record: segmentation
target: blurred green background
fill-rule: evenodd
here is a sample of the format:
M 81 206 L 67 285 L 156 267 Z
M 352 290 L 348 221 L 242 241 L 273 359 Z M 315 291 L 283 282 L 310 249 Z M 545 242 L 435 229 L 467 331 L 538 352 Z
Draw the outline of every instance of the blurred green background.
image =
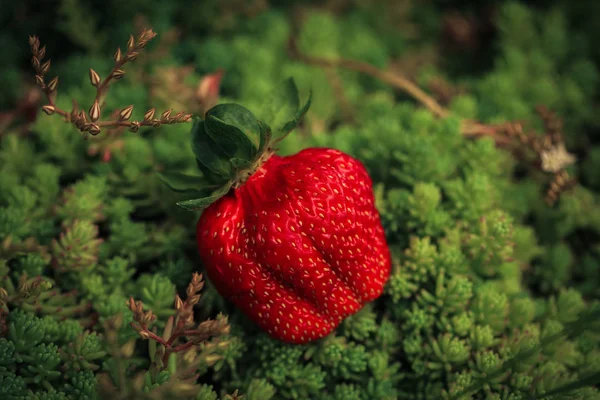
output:
M 599 1 L 353 0 L 293 1 L 246 0 L 0 1 L 0 279 L 0 399 L 234 399 L 243 394 L 246 400 L 293 399 L 599 399 L 600 373 L 600 115 L 598 111 L 600 43 Z M 356 157 L 368 168 L 395 265 L 384 296 L 344 322 L 329 338 L 303 346 L 282 345 L 258 330 L 207 283 L 195 315 L 197 324 L 220 313 L 228 314 L 230 330 L 162 364 L 156 362 L 161 346 L 141 338 L 128 324 L 135 317 L 126 304 L 131 296 L 157 315 L 156 332 L 161 333 L 173 311 L 174 294 L 183 294 L 193 272 L 204 271 L 196 253 L 194 227 L 198 217 L 174 206 L 184 197 L 167 189 L 155 173 L 162 171 L 196 172 L 188 123 L 143 129 L 136 133 L 114 129 L 85 141 L 75 128 L 39 110 L 46 100 L 36 87 L 27 36 L 38 35 L 52 63 L 47 79 L 59 76 L 57 105 L 70 111 L 74 98 L 86 111 L 96 93 L 87 76 L 90 67 L 105 77 L 113 66 L 112 54 L 143 28 L 152 28 L 158 35 L 107 94 L 103 117 L 134 103 L 133 119 L 140 119 L 150 107 L 201 114 L 211 101 L 235 101 L 255 111 L 274 88 L 291 75 L 298 84 L 303 100 L 313 90 L 313 105 L 300 127 L 281 144 L 282 155 L 311 146 L 335 147 Z M 353 69 L 312 66 L 289 53 L 292 38 L 301 53 L 314 58 L 363 62 L 412 82 L 449 114 L 439 119 L 404 89 Z M 576 161 L 556 171 L 543 170 L 541 152 L 498 127 L 516 122 L 536 141 L 557 135 Z M 218 99 L 202 93 L 201 82 L 221 70 Z M 465 127 L 475 121 L 483 137 L 473 138 Z M 199 376 L 186 381 L 181 374 L 189 369 Z M 551 118 L 535 110 L 542 105 L 555 115 Z M 556 201 L 546 202 L 550 190 Z

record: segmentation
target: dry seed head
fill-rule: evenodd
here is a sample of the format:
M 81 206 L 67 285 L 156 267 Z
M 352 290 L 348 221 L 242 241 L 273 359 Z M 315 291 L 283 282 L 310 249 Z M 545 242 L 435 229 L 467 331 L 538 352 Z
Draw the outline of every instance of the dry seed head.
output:
M 155 112 L 156 111 L 155 108 L 152 108 L 146 112 L 144 116 L 144 121 L 151 121 L 149 120 L 153 119 Z
M 51 115 L 54 114 L 55 111 L 55 107 L 51 105 L 44 105 L 42 108 L 42 109 L 47 115 Z
M 119 114 L 119 119 L 123 120 L 127 120 L 131 117 L 134 106 L 135 105 L 131 105 L 121 110 Z
M 139 301 L 139 300 L 135 302 L 136 310 L 136 311 L 139 315 L 140 318 L 143 317 L 144 314 L 143 309 L 143 305 L 142 301 Z
M 37 54 L 40 59 L 43 59 L 45 57 L 46 53 L 46 46 L 43 46 L 39 51 Z
M 48 83 L 47 87 L 50 92 L 55 92 L 58 84 L 58 77 L 55 77 Z
M 164 120 L 168 119 L 170 116 L 172 112 L 172 109 L 169 109 L 165 111 L 161 114 L 161 118 Z
M 37 75 L 35 76 L 36 84 L 42 89 L 46 88 L 45 87 L 43 78 L 39 75 Z
M 99 105 L 98 100 L 95 100 L 93 104 L 90 108 L 89 112 L 90 118 L 92 122 L 96 122 L 100 117 L 101 110 Z
M 122 57 L 121 49 L 119 48 L 118 47 L 114 55 L 114 59 L 117 63 L 121 61 Z
M 130 297 L 128 301 L 126 303 L 128 307 L 130 310 L 131 311 L 135 313 L 136 309 L 135 299 L 134 301 L 133 297 Z
M 576 157 L 572 154 L 567 151 L 564 144 L 562 143 L 554 147 L 551 147 L 541 153 L 542 170 L 546 172 L 550 172 L 555 173 L 560 171 L 572 164 L 576 163 Z
M 29 43 L 33 50 L 35 50 L 37 53 L 37 50 L 39 46 L 39 41 L 38 37 L 34 35 L 30 35 L 29 38 Z
M 148 311 L 142 317 L 140 322 L 145 325 L 149 325 L 153 323 L 156 319 L 156 316 L 151 312 L 153 311 Z
M 202 276 L 203 275 L 199 275 L 200 279 L 196 279 L 195 275 L 192 280 L 188 285 L 186 289 L 186 295 L 188 296 L 188 300 L 202 290 L 204 286 L 204 282 L 201 280 Z
M 152 29 L 144 29 L 142 32 L 141 36 L 145 41 L 151 40 L 157 35 Z
M 100 127 L 96 124 L 91 124 L 88 130 L 89 133 L 94 136 L 99 134 L 100 132 Z
M 140 48 L 144 48 L 150 40 L 152 40 L 156 35 L 157 34 L 150 29 L 144 29 L 141 33 L 139 37 L 138 47 Z
M 77 127 L 80 128 L 82 128 L 85 122 L 85 113 L 84 113 L 81 111 L 78 112 L 74 114 L 76 115 L 72 115 L 72 119 Z
M 203 276 L 202 274 L 195 272 L 194 271 L 192 278 L 192 282 L 191 282 L 195 287 L 199 287 L 197 286 L 202 283 L 202 285 L 203 287 L 203 282 L 202 282 Z
M 115 80 L 119 80 L 120 79 L 125 75 L 125 71 L 121 70 L 122 69 L 118 69 L 114 71 L 113 70 L 112 76 Z
M 134 48 L 135 44 L 135 40 L 133 36 L 134 35 L 130 35 L 129 39 L 127 43 L 127 48 L 130 50 Z
M 189 305 L 194 305 L 198 304 L 199 301 L 201 297 L 200 295 L 195 295 L 188 298 L 187 301 Z
M 40 68 L 40 59 L 35 56 L 33 56 L 32 59 L 32 65 L 34 68 L 36 72 L 38 72 Z
M 99 74 L 96 72 L 91 68 L 89 70 L 89 76 L 91 84 L 96 87 L 100 84 L 101 80 Z
M 144 339 L 149 339 L 149 333 L 146 331 L 142 330 L 140 331 L 139 332 L 140 336 Z
M 138 52 L 131 52 L 126 55 L 127 61 L 128 61 L 132 62 L 136 60 L 139 54 Z
M 195 294 L 196 292 L 196 288 L 192 281 L 187 287 L 186 290 L 186 294 L 188 298 L 189 298 Z
M 175 298 L 175 304 L 174 302 L 175 309 L 179 311 L 183 306 L 183 302 L 179 296 L 180 295 L 176 295 Z
M 181 313 L 181 319 L 186 327 L 190 327 L 194 325 L 194 320 L 193 313 L 189 312 L 185 312 L 187 313 Z
M 132 121 L 130 126 L 129 131 L 134 132 L 134 133 L 138 131 L 140 127 L 140 122 L 136 121 Z
M 49 60 L 42 64 L 40 69 L 41 75 L 45 75 L 48 71 L 49 69 L 51 64 L 51 60 Z

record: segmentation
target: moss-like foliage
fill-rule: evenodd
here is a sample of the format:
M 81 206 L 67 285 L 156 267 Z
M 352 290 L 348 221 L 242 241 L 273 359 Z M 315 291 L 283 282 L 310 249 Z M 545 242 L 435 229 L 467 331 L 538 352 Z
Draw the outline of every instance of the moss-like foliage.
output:
M 484 1 L 493 9 L 492 34 L 485 64 L 475 72 L 468 56 L 447 52 L 439 40 L 452 15 L 440 2 L 352 2 L 350 7 L 317 7 L 310 1 L 110 1 L 99 4 L 68 0 L 49 12 L 64 22 L 51 28 L 39 10 L 26 9 L 32 23 L 0 33 L 5 62 L 0 69 L 0 117 L 0 398 L 5 399 L 270 399 L 600 399 L 600 159 L 597 105 L 600 80 L 597 24 L 592 23 L 596 2 L 551 1 L 533 8 L 520 2 Z M 258 111 L 266 95 L 286 78 L 294 78 L 304 99 L 312 88 L 312 105 L 302 124 L 278 146 L 282 155 L 312 146 L 337 148 L 363 161 L 373 181 L 377 203 L 393 257 L 393 271 L 382 297 L 342 323 L 331 336 L 307 345 L 283 345 L 260 331 L 218 294 L 207 279 L 200 302 L 186 288 L 194 272 L 203 272 L 195 248 L 195 223 L 200 213 L 181 210 L 174 203 L 187 198 L 165 186 L 156 173 L 170 169 L 193 174 L 197 169 L 190 143 L 191 123 L 142 128 L 135 133 L 113 128 L 87 140 L 57 115 L 27 114 L 25 85 L 17 84 L 28 67 L 27 34 L 39 34 L 53 60 L 51 72 L 60 76 L 56 105 L 70 110 L 71 98 L 88 105 L 96 92 L 88 83 L 89 66 L 105 77 L 112 67 L 111 54 L 131 32 L 149 24 L 160 34 L 105 97 L 104 114 L 135 104 L 132 118 L 140 120 L 151 106 L 200 113 L 199 80 L 221 68 L 220 102 L 234 102 Z M 473 138 L 463 133 L 464 117 L 490 124 L 520 120 L 537 129 L 542 125 L 534 110 L 543 103 L 564 122 L 565 144 L 578 160 L 568 171 L 578 182 L 552 206 L 543 202 L 548 183 L 541 172 L 489 138 Z M 442 80 L 456 90 L 445 103 L 452 114 L 441 119 L 387 83 L 356 71 L 309 65 L 289 54 L 289 39 L 293 34 L 298 49 L 307 56 L 362 61 L 381 69 L 400 70 L 434 94 L 431 83 Z M 177 331 L 181 301 L 195 309 L 195 324 L 214 331 L 214 338 L 189 335 L 180 350 L 160 342 Z M 23 12 L 15 1 L 0 13 L 14 19 Z M 465 13 L 476 19 L 482 2 L 469 1 Z

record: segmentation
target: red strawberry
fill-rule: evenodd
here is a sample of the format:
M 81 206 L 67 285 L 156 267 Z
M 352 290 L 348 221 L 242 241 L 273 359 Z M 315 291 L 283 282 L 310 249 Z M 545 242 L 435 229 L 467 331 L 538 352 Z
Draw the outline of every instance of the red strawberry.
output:
M 272 156 L 241 186 L 220 199 L 204 211 L 197 225 L 198 247 L 209 277 L 223 296 L 230 299 L 252 319 L 272 336 L 288 342 L 302 343 L 327 335 L 346 317 L 356 312 L 366 303 L 380 296 L 390 272 L 390 256 L 378 214 L 375 208 L 371 181 L 365 169 L 358 161 L 339 151 L 328 149 L 308 149 L 289 157 Z
M 368 302 L 380 296 L 390 273 L 391 260 L 380 218 L 375 207 L 371 181 L 365 168 L 359 161 L 337 150 L 321 148 L 306 149 L 293 156 L 281 157 L 273 154 L 273 141 L 268 127 L 247 110 L 238 105 L 222 105 L 209 111 L 205 121 L 198 122 L 194 128 L 194 148 L 200 168 L 209 181 L 224 185 L 210 196 L 177 204 L 187 208 L 205 208 L 197 224 L 197 237 L 199 252 L 208 276 L 219 292 L 273 337 L 290 343 L 305 343 L 328 335 L 344 318 L 357 312 Z M 307 110 L 307 104 L 294 118 L 276 132 L 286 134 Z

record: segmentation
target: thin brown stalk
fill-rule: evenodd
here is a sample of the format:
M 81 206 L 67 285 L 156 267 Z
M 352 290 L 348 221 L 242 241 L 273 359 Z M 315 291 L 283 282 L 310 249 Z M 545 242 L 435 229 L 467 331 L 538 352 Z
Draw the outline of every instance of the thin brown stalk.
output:
M 133 312 L 133 321 L 131 325 L 143 338 L 153 340 L 164 347 L 159 354 L 162 365 L 166 365 L 171 354 L 183 352 L 213 337 L 229 333 L 229 327 L 225 319 L 210 320 L 202 322 L 194 329 L 188 329 L 194 325 L 193 308 L 198 302 L 200 298 L 199 293 L 204 285 L 202 275 L 195 273 L 186 291 L 187 296 L 185 302 L 176 294 L 174 304 L 176 312 L 174 317 L 170 317 L 165 327 L 162 338 L 151 331 L 150 326 L 156 318 L 152 311 L 144 311 L 142 303 L 131 298 L 128 302 L 129 309 Z M 187 339 L 183 344 L 180 339 Z
M 150 29 L 143 29 L 139 36 L 137 42 L 134 37 L 130 36 L 127 47 L 128 47 L 127 52 L 123 55 L 120 48 L 117 49 L 114 56 L 115 63 L 110 73 L 97 87 L 97 91 L 95 101 L 100 102 L 103 92 L 107 90 L 111 80 L 120 79 L 123 75 L 122 67 L 128 62 L 135 61 L 141 50 L 146 47 L 149 41 L 156 37 L 156 33 Z
M 562 191 L 573 186 L 574 182 L 564 169 L 575 162 L 575 157 L 566 151 L 562 137 L 562 123 L 556 116 L 544 107 L 538 107 L 537 111 L 544 122 L 544 135 L 539 135 L 534 132 L 525 133 L 523 124 L 519 122 L 508 122 L 500 124 L 485 124 L 478 121 L 465 119 L 461 121 L 461 132 L 466 137 L 473 138 L 488 137 L 492 138 L 497 146 L 510 148 L 516 158 L 529 163 L 529 166 L 552 176 L 546 196 L 546 201 L 550 204 L 554 204 Z M 320 66 L 327 69 L 341 68 L 366 74 L 386 83 L 406 93 L 429 110 L 434 115 L 439 118 L 449 117 L 452 113 L 431 96 L 407 78 L 399 73 L 381 69 L 366 62 L 342 58 L 330 59 L 311 56 L 303 53 L 299 49 L 293 34 L 289 42 L 288 50 L 291 57 L 310 65 Z M 527 160 L 526 151 L 535 156 L 533 161 Z
M 42 65 L 42 60 L 44 59 L 46 52 L 45 46 L 41 47 L 39 39 L 37 36 L 29 36 L 29 42 L 32 52 L 32 65 L 36 74 L 35 79 L 37 84 L 45 94 L 49 104 L 44 110 L 48 114 L 56 113 L 64 117 L 68 120 L 69 116 L 69 113 L 57 107 L 55 103 L 55 96 L 58 83 L 58 77 L 55 78 L 47 85 L 44 78 L 50 67 L 49 60 Z
M 438 117 L 445 117 L 451 113 L 442 106 L 433 98 L 412 82 L 407 78 L 397 73 L 382 70 L 373 65 L 361 61 L 341 58 L 333 59 L 329 59 L 310 56 L 303 53 L 299 50 L 294 39 L 291 39 L 289 45 L 290 55 L 295 58 L 308 64 L 329 68 L 342 68 L 363 73 L 369 75 L 389 84 L 405 92 L 422 104 Z
M 293 35 L 289 42 L 288 50 L 291 56 L 310 65 L 320 66 L 329 69 L 342 68 L 366 74 L 384 82 L 406 93 L 432 112 L 436 117 L 441 118 L 447 117 L 451 115 L 450 111 L 444 107 L 432 97 L 410 80 L 399 73 L 380 69 L 374 65 L 361 61 L 341 58 L 329 59 L 311 56 L 305 54 L 300 51 Z M 491 137 L 497 145 L 504 146 L 511 144 L 511 139 L 500 135 L 498 131 L 504 129 L 504 125 L 488 125 L 480 123 L 476 121 L 464 120 L 461 129 L 463 134 L 468 137 Z
M 43 106 L 42 109 L 47 115 L 60 114 L 66 122 L 74 124 L 80 131 L 94 136 L 99 134 L 103 128 L 127 127 L 131 132 L 136 132 L 143 126 L 159 127 L 164 124 L 171 124 L 187 122 L 191 121 L 191 114 L 180 112 L 172 116 L 170 110 L 161 114 L 160 118 L 154 118 L 153 109 L 146 111 L 143 121 L 128 121 L 131 116 L 132 106 L 126 107 L 121 111 L 118 119 L 101 121 L 103 95 L 105 96 L 112 81 L 121 79 L 126 73 L 122 69 L 126 63 L 135 61 L 139 54 L 156 35 L 151 29 L 143 29 L 136 39 L 131 35 L 127 44 L 127 50 L 123 53 L 119 47 L 113 56 L 115 63 L 110 73 L 103 80 L 93 68 L 89 70 L 90 83 L 96 88 L 96 95 L 87 113 L 79 108 L 74 101 L 72 111 L 68 112 L 56 106 L 55 101 L 58 80 L 57 76 L 46 85 L 44 77 L 50 67 L 50 60 L 42 62 L 46 52 L 45 47 L 41 47 L 39 39 L 35 36 L 30 36 L 29 41 L 32 52 L 32 64 L 36 73 L 35 79 L 37 84 L 44 92 L 48 100 L 48 104 Z

